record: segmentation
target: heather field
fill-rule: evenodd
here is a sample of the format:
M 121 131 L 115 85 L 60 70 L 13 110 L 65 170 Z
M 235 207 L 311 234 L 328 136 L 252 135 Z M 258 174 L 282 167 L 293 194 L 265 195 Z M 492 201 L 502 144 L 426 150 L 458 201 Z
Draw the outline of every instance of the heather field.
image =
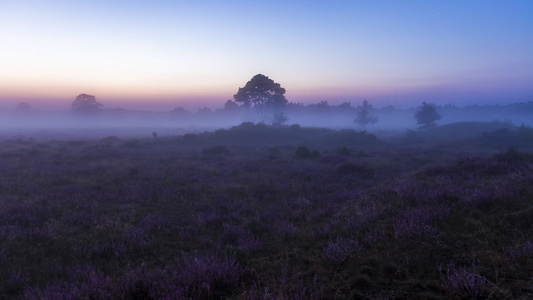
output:
M 132 139 L 112 136 L 101 139 L 34 140 L 26 137 L 1 139 L 0 147 L 0 299 L 438 299 L 533 299 L 533 136 L 531 128 L 492 123 L 457 123 L 428 130 L 384 135 L 380 138 L 365 132 L 300 127 L 296 125 L 280 128 L 245 123 L 232 128 L 202 133 Z

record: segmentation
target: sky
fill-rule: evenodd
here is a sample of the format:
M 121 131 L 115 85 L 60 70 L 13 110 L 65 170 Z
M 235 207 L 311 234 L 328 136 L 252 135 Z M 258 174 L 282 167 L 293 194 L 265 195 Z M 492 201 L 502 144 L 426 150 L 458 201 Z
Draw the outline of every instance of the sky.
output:
M 0 108 L 10 109 L 25 100 L 34 108 L 68 109 L 76 96 L 82 93 L 92 94 L 107 108 L 126 108 L 152 110 L 167 110 L 177 107 L 192 109 L 205 106 L 218 109 L 256 74 L 264 74 L 282 85 L 287 91 L 285 96 L 289 101 L 307 104 L 328 101 L 331 105 L 347 102 L 357 105 L 366 99 L 377 107 L 388 105 L 403 107 L 418 105 L 423 101 L 439 104 L 501 104 L 533 100 L 533 1 L 525 0 L 502 1 L 498 0 L 366 1 L 234 1 L 90 0 L 0 0 Z

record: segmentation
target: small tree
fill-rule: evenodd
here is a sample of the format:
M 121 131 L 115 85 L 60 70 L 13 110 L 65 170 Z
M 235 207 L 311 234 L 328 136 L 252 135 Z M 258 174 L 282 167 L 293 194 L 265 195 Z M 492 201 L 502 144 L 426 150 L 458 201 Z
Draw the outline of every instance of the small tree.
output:
M 353 122 L 357 124 L 362 126 L 364 130 L 366 130 L 366 126 L 370 124 L 376 123 L 378 120 L 378 118 L 372 115 L 373 106 L 366 100 L 364 100 L 362 104 L 363 105 L 358 106 L 356 110 L 356 117 Z
M 439 120 L 441 119 L 441 115 L 436 111 L 436 106 L 433 104 L 429 104 L 423 101 L 422 105 L 418 109 L 415 114 L 415 119 L 416 119 L 420 129 L 425 129 L 429 128 L 434 127 L 437 125 L 435 121 Z
M 234 95 L 235 102 L 241 102 L 247 107 L 253 107 L 257 112 L 259 116 L 260 122 L 264 122 L 267 118 L 268 111 L 273 110 L 278 110 L 284 107 L 288 102 L 284 95 L 286 91 L 280 84 L 275 82 L 266 76 L 261 74 L 257 74 L 249 81 L 248 81 L 244 87 L 238 89 L 238 93 Z
M 228 99 L 224 105 L 224 110 L 227 111 L 234 111 L 238 109 L 239 107 L 239 105 L 235 102 L 230 99 Z
M 182 107 L 177 107 L 172 110 L 171 109 L 171 113 L 179 115 L 187 115 L 191 114 L 191 112 Z
M 273 117 L 272 124 L 273 127 L 283 127 L 288 120 L 288 117 L 282 112 L 278 112 L 280 113 L 275 113 Z
M 85 94 L 81 94 L 77 96 L 75 100 L 72 104 L 72 110 L 78 112 L 92 112 L 100 110 L 103 105 L 97 102 L 95 98 L 95 96 Z

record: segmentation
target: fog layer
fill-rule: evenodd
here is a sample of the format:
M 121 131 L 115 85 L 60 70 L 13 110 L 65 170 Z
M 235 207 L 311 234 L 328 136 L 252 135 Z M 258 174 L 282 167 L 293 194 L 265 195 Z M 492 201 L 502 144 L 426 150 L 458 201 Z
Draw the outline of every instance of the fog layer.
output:
M 88 113 L 78 113 L 71 111 L 34 111 L 30 109 L 0 112 L 0 138 L 22 137 L 38 139 L 98 138 L 114 135 L 121 137 L 150 137 L 155 133 L 160 136 L 175 135 L 208 131 L 235 126 L 245 122 L 272 124 L 274 112 L 258 114 L 256 110 L 238 106 L 236 107 L 214 110 L 204 108 L 192 113 L 180 107 L 168 112 L 135 111 L 120 109 L 104 109 Z M 443 125 L 458 122 L 488 122 L 497 121 L 518 126 L 531 124 L 533 113 L 533 101 L 521 103 L 502 105 L 472 105 L 464 107 L 458 107 L 450 105 L 436 107 L 438 113 L 442 116 L 436 125 Z M 290 103 L 281 111 L 288 119 L 279 126 L 298 124 L 303 127 L 319 127 L 335 129 L 345 129 L 364 130 L 361 126 L 354 123 L 358 108 L 349 103 L 334 106 L 324 102 L 308 105 Z M 379 119 L 376 123 L 367 125 L 365 130 L 377 134 L 384 132 L 403 132 L 407 129 L 415 130 L 419 127 L 414 117 L 417 107 L 406 109 L 398 109 L 391 106 L 372 109 L 371 114 Z

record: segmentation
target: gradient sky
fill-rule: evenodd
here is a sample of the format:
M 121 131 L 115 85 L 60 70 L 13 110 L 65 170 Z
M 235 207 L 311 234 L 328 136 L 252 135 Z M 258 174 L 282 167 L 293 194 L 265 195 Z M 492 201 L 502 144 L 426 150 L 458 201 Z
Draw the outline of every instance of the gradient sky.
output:
M 0 0 L 0 106 L 9 109 L 21 101 L 27 101 L 34 107 L 67 108 L 79 93 L 93 94 L 107 108 L 122 107 L 161 110 L 182 106 L 191 109 L 206 105 L 218 109 L 256 74 L 261 73 L 280 83 L 287 90 L 286 97 L 291 102 L 315 103 L 325 99 L 334 105 L 344 102 L 359 103 L 366 99 L 378 106 L 391 104 L 398 107 L 417 105 L 423 101 L 441 104 L 498 103 L 533 101 L 533 1 L 448 0 L 438 1 L 195 1 L 121 1 Z

